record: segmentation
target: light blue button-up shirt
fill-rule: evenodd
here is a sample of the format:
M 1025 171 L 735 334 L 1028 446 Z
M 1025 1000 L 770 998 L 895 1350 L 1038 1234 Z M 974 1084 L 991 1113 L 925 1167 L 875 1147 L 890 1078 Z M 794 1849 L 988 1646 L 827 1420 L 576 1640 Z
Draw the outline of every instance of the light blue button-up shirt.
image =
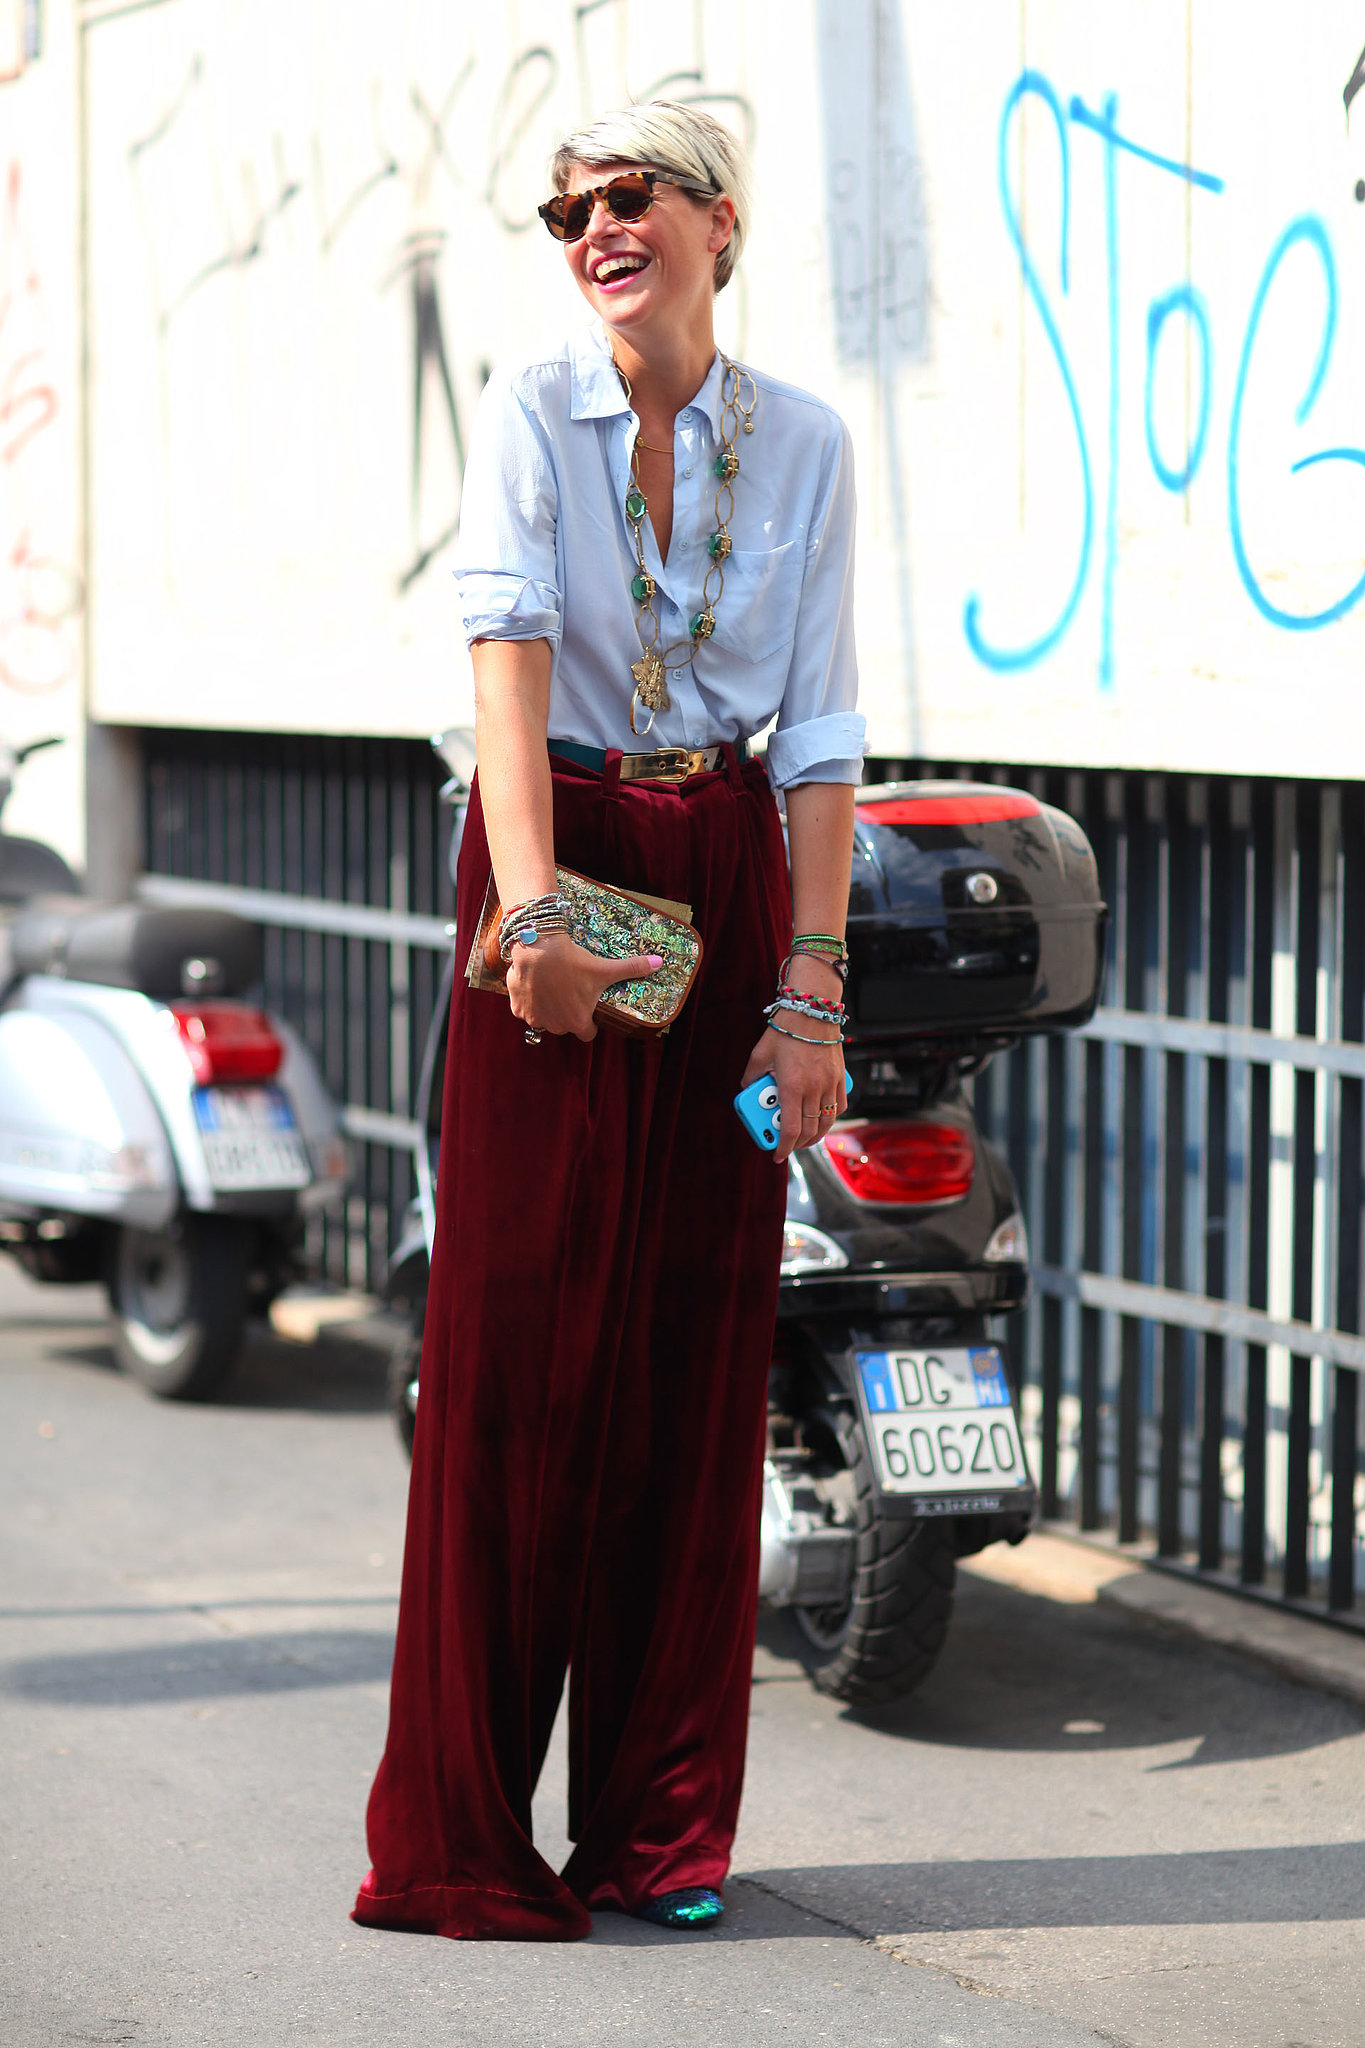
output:
M 670 710 L 658 712 L 648 740 L 630 733 L 629 710 L 641 648 L 630 584 L 638 570 L 625 505 L 638 422 L 618 378 L 602 328 L 594 325 L 547 358 L 493 375 L 479 404 L 466 468 L 456 568 L 467 639 L 547 639 L 552 649 L 549 735 L 629 753 L 660 746 L 701 747 L 754 734 L 778 717 L 766 751 L 773 784 L 860 780 L 865 721 L 855 710 L 857 679 L 852 606 L 855 500 L 851 440 L 839 416 L 821 400 L 757 372 L 753 435 L 738 434 L 731 537 L 714 634 L 699 646 L 694 665 L 669 673 Z M 723 366 L 717 355 L 699 392 L 675 419 L 673 525 L 668 560 L 662 563 L 650 521 L 642 527 L 646 566 L 656 581 L 660 650 L 682 641 L 671 661 L 685 656 L 690 618 L 700 609 L 715 519 Z

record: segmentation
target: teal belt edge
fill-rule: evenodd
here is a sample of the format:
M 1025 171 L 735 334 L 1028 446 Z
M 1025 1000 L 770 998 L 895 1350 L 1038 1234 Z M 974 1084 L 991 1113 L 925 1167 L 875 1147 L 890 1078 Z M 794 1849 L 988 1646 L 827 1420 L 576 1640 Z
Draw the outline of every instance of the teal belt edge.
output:
M 553 737 L 548 742 L 549 752 L 598 773 L 605 771 L 607 750 Z M 740 739 L 731 743 L 734 747 L 737 759 L 742 762 L 749 758 L 750 750 L 748 740 Z M 666 751 L 702 751 L 670 749 Z M 710 743 L 716 745 L 724 743 Z

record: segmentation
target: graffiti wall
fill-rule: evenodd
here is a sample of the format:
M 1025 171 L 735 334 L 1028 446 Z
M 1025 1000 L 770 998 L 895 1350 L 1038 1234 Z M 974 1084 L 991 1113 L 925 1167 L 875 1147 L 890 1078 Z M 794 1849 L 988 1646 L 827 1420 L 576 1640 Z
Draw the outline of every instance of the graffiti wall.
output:
M 82 856 L 81 775 L 83 591 L 79 507 L 80 376 L 76 245 L 77 181 L 74 34 L 66 9 L 59 20 L 43 20 L 54 11 L 10 0 L 0 7 L 0 742 L 13 746 L 60 735 L 65 745 L 37 755 L 22 771 L 4 814 L 4 829 L 54 840 L 73 861 Z
M 1365 337 L 1365 6 L 1329 0 L 1287 18 L 1270 0 L 969 0 L 701 0 L 666 10 L 642 0 L 397 0 L 385 9 L 308 0 L 168 0 L 87 20 L 94 711 L 113 721 L 418 732 L 469 715 L 469 684 L 448 571 L 468 423 L 489 363 L 550 341 L 583 313 L 534 211 L 555 137 L 592 109 L 661 90 L 708 105 L 752 141 L 761 201 L 740 280 L 718 303 L 721 344 L 836 401 L 853 427 L 860 465 L 859 627 L 872 742 L 877 751 L 1314 774 L 1355 758 L 1355 678 L 1365 670 L 1365 401 L 1354 373 Z M 75 617 L 76 586 L 44 568 L 43 615 Z M 60 660 L 55 635 L 28 656 Z

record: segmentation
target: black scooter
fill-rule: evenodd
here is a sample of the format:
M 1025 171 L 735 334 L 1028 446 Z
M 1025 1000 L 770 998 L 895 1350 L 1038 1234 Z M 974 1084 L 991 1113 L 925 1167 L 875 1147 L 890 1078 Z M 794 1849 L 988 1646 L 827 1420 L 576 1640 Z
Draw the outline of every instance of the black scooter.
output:
M 998 1540 L 1022 1541 L 1038 1505 L 1018 1428 L 1019 1388 L 995 1325 L 1027 1300 L 1029 1251 L 1015 1183 L 1002 1154 L 982 1137 L 971 1109 L 970 1075 L 1026 1033 L 1072 1028 L 1087 1021 L 1098 999 L 1105 917 L 1091 848 L 1075 822 L 1021 791 L 989 785 L 920 782 L 872 786 L 860 792 L 850 893 L 847 1062 L 854 1082 L 848 1113 L 819 1145 L 791 1157 L 779 1313 L 771 1370 L 759 1596 L 789 1612 L 815 1686 L 851 1704 L 884 1704 L 913 1690 L 934 1666 L 951 1618 L 956 1560 Z M 411 1450 L 426 1292 L 452 959 L 427 1041 L 416 1104 L 429 1144 L 385 1291 L 402 1324 L 390 1371 L 399 1434 Z M 452 872 L 473 760 L 466 733 L 434 741 L 452 774 L 443 794 L 455 804 Z

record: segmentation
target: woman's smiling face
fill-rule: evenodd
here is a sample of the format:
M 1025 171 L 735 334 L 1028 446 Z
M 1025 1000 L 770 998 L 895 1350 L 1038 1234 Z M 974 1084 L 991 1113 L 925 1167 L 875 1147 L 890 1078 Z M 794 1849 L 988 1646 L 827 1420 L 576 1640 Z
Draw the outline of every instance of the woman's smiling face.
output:
M 662 314 L 670 319 L 685 318 L 693 305 L 708 306 L 714 294 L 715 256 L 728 240 L 735 220 L 732 202 L 726 197 L 700 201 L 681 189 L 661 181 L 649 213 L 630 225 L 615 220 L 599 197 L 585 233 L 577 242 L 565 244 L 565 256 L 576 283 L 596 312 L 610 325 L 623 331 L 651 324 Z M 567 187 L 569 193 L 585 191 L 632 167 L 575 165 Z

